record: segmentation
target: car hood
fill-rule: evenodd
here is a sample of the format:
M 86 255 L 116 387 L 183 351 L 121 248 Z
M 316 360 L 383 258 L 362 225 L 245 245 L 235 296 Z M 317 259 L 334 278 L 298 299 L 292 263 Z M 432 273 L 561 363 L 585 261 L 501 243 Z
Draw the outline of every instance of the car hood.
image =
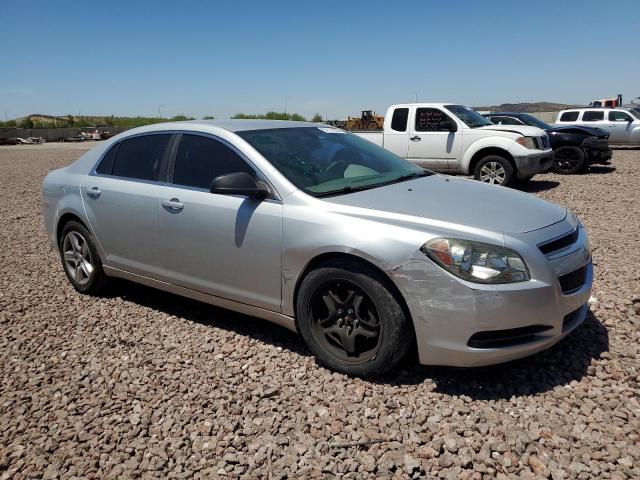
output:
M 545 135 L 545 131 L 537 127 L 522 125 L 489 125 L 481 127 L 475 130 L 489 130 L 505 132 L 510 132 L 525 136 L 541 136 Z
M 563 220 L 567 213 L 566 209 L 558 205 L 509 188 L 494 186 L 473 180 L 437 175 L 426 177 L 353 193 L 322 199 L 331 203 L 406 215 L 469 226 L 501 233 L 523 233 L 543 228 Z
M 568 125 L 566 126 L 556 126 L 552 127 L 549 131 L 550 134 L 557 133 L 573 133 L 586 134 L 591 136 L 595 136 L 601 138 L 607 137 L 609 134 L 609 132 L 605 130 L 599 128 L 586 126 Z

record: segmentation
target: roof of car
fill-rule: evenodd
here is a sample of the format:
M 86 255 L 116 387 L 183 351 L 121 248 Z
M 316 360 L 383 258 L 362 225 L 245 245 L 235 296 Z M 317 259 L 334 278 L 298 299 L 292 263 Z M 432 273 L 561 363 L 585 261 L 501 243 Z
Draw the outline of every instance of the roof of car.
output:
M 177 125 L 197 125 L 218 127 L 234 132 L 252 130 L 257 130 L 281 128 L 310 127 L 319 126 L 324 124 L 300 121 L 274 120 L 248 119 L 223 119 L 219 120 L 196 120 L 181 122 Z
M 528 113 L 524 112 L 494 112 L 490 113 L 484 114 L 484 116 L 494 116 L 499 115 L 508 116 L 512 116 L 525 115 Z

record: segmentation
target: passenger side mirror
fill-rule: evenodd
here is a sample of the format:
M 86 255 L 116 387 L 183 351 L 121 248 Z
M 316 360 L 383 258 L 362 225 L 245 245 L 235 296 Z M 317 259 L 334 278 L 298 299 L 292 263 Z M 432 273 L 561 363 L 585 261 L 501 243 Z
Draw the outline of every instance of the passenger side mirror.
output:
M 451 121 L 445 120 L 446 121 L 441 121 L 439 125 L 441 130 L 452 132 L 456 132 L 457 130 L 457 125 L 456 123 Z
M 263 182 L 255 180 L 252 176 L 245 172 L 237 172 L 218 176 L 211 182 L 210 192 L 215 194 L 228 195 L 242 195 L 260 200 L 266 198 L 270 193 L 268 188 Z

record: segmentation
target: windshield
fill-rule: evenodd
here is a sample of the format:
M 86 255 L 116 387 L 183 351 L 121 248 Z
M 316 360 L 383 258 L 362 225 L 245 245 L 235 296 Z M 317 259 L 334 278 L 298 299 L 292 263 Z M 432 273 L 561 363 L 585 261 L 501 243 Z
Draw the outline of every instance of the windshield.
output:
M 493 125 L 490 121 L 475 111 L 467 107 L 460 105 L 446 105 L 445 108 L 454 114 L 470 128 L 477 128 L 482 126 Z
M 339 129 L 330 127 L 299 127 L 243 131 L 236 132 L 257 150 L 298 188 L 313 196 L 325 196 L 341 194 L 371 188 L 412 178 L 432 174 L 417 166 L 368 141 Z
M 552 128 L 552 127 L 541 120 L 529 114 L 520 114 L 520 118 L 528 125 L 537 127 L 542 129 L 545 130 Z

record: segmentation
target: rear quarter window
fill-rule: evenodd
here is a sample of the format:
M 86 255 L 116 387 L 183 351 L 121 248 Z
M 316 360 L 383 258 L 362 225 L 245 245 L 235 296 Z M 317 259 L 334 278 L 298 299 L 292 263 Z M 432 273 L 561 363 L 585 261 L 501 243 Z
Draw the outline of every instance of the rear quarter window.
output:
M 103 157 L 101 161 L 96 170 L 97 174 L 107 175 L 111 175 L 113 171 L 113 168 L 119 145 L 120 144 L 116 144 L 111 147 Z
M 156 180 L 158 176 L 161 166 L 171 134 L 156 134 L 152 135 L 144 135 L 124 140 L 120 143 L 115 160 L 112 173 L 115 176 L 141 180 Z
M 576 111 L 572 111 L 570 112 L 564 112 L 560 117 L 560 121 L 576 121 L 578 118 L 579 114 L 580 113 Z

